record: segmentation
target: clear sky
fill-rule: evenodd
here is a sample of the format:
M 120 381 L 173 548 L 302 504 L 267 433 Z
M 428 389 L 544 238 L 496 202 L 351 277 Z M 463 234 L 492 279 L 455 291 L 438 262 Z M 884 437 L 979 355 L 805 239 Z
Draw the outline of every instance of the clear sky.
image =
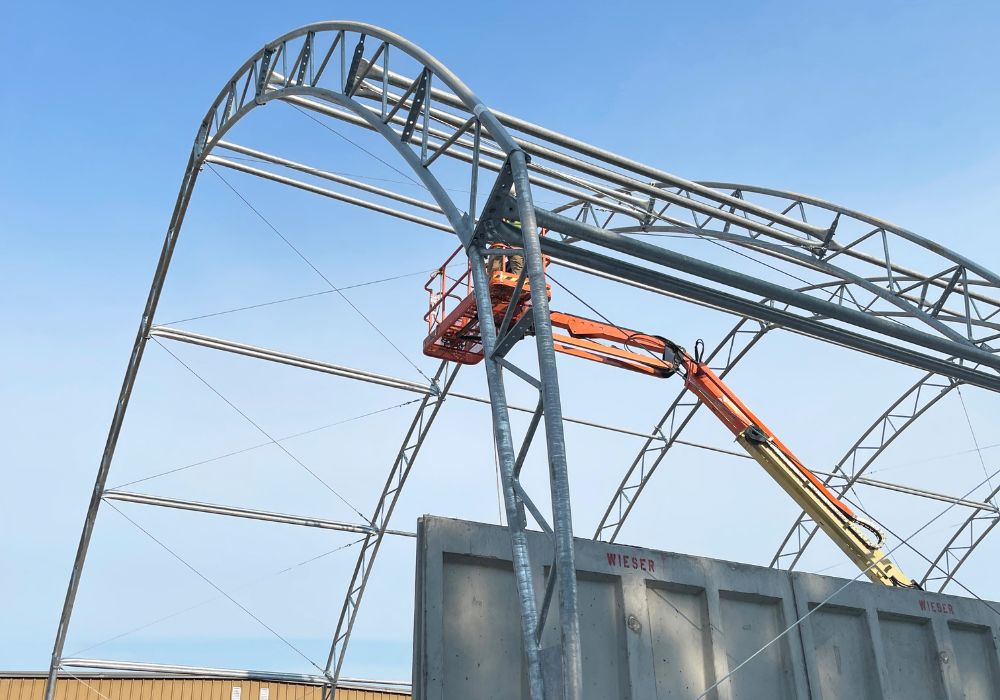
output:
M 0 530 L 0 668 L 44 669 L 93 478 L 159 248 L 198 121 L 230 73 L 264 42 L 302 24 L 327 19 L 360 19 L 392 29 L 429 50 L 465 80 L 488 104 L 692 179 L 746 182 L 813 194 L 898 223 L 999 270 L 995 209 L 1000 197 L 999 5 L 994 2 L 543 3 L 514 0 L 503 3 L 12 3 L 0 23 L 8 77 L 0 98 L 0 303 L 4 323 L 0 457 L 4 478 Z M 103 509 L 66 652 L 90 656 L 250 668 L 313 669 L 114 511 Z M 349 535 L 123 505 L 124 512 L 274 627 L 311 659 L 323 659 L 356 551 Z M 364 513 L 370 510 L 414 406 L 397 406 L 413 397 L 180 347 L 175 353 L 274 436 L 285 436 L 381 411 L 295 439 L 295 452 Z M 226 176 L 341 286 L 408 274 L 348 294 L 426 373 L 436 365 L 420 354 L 423 276 L 455 247 L 450 238 L 237 176 Z M 787 335 L 768 338 L 731 381 L 809 464 L 825 469 L 918 373 Z M 624 542 L 766 564 L 796 511 L 747 461 L 688 449 L 657 477 L 620 538 Z M 209 171 L 195 196 L 157 320 L 169 321 L 321 290 L 326 287 Z M 263 438 L 165 351 L 150 347 L 109 484 L 115 485 L 259 444 Z M 497 521 L 495 477 L 487 410 L 449 402 L 393 523 L 408 530 L 424 512 Z M 413 379 L 420 377 L 341 300 L 327 295 L 184 326 Z M 982 391 L 962 390 L 981 459 L 957 394 L 949 397 L 883 457 L 881 477 L 960 494 L 998 466 L 997 398 Z M 132 486 L 154 493 L 355 521 L 358 516 L 274 448 L 256 450 Z M 348 661 L 347 675 L 408 678 L 414 552 L 411 540 L 395 540 L 380 561 Z M 560 363 L 567 413 L 647 431 L 676 392 L 671 388 L 568 361 Z M 282 106 L 270 106 L 238 132 L 243 142 L 372 180 L 400 176 Z M 568 432 L 577 531 L 588 536 L 638 445 L 635 438 L 573 427 Z M 733 319 L 670 301 L 636 297 L 567 276 L 589 299 L 622 323 L 690 342 L 720 338 Z M 909 532 L 942 510 L 941 504 L 865 492 L 867 502 L 893 527 Z M 988 542 L 959 578 L 984 598 L 1000 599 L 995 573 L 997 542 Z M 853 576 L 838 553 L 819 546 L 806 568 Z M 920 544 L 933 552 L 964 514 L 953 510 Z M 725 447 L 728 436 L 703 415 L 691 437 Z M 481 367 L 459 379 L 464 391 L 485 393 Z M 553 307 L 582 312 L 568 298 L 556 296 Z M 536 488 L 545 469 L 534 455 Z

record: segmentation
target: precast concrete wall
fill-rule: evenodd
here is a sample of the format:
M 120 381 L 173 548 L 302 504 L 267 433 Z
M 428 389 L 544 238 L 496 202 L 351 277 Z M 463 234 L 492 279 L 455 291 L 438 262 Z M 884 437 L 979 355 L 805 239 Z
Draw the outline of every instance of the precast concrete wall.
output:
M 890 589 L 863 581 L 853 582 L 823 605 L 819 605 L 849 582 L 845 579 L 790 572 L 693 556 L 579 539 L 575 542 L 586 700 L 660 699 L 693 700 L 749 657 L 765 649 L 705 698 L 724 700 L 1000 700 L 1000 657 L 996 648 L 1000 628 L 1000 604 L 914 590 Z M 427 516 L 419 521 L 414 652 L 413 691 L 415 700 L 504 700 L 528 698 L 508 531 L 498 526 Z M 536 598 L 541 601 L 552 552 L 547 535 L 531 532 L 529 542 Z M 558 643 L 557 606 L 555 600 L 542 637 L 550 676 L 559 666 L 553 647 Z

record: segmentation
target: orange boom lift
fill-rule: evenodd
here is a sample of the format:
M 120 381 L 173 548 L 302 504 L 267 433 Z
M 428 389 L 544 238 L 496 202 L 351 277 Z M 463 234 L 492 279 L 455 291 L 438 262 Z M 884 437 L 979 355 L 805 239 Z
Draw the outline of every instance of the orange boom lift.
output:
M 881 550 L 883 536 L 876 527 L 860 518 L 810 471 L 699 357 L 663 337 L 635 331 L 565 313 L 551 311 L 554 347 L 559 352 L 658 378 L 681 374 L 686 386 L 735 436 L 738 442 L 873 582 L 891 586 L 918 588 Z M 476 364 L 484 358 L 484 352 L 479 332 L 478 308 L 472 290 L 470 269 L 453 279 L 445 272 L 462 250 L 460 246 L 430 278 L 425 286 L 431 300 L 426 319 L 429 332 L 422 347 L 426 355 L 465 364 Z M 531 298 L 519 275 L 511 271 L 510 259 L 500 245 L 488 251 L 500 261 L 490 265 L 489 289 L 493 315 L 498 329 L 509 329 L 514 341 L 532 333 Z M 551 288 L 546 286 L 546 294 L 551 299 Z

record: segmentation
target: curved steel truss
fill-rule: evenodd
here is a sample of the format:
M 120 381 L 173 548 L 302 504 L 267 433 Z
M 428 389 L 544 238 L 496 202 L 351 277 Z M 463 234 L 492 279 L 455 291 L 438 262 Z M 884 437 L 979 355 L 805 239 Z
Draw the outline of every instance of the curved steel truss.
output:
M 883 452 L 909 427 L 915 423 L 922 415 L 958 385 L 954 380 L 928 372 L 885 410 L 847 451 L 836 464 L 831 475 L 825 478 L 825 484 L 830 486 L 839 497 L 845 496 Z M 805 550 L 816 534 L 818 527 L 805 513 L 801 513 L 787 534 L 771 562 L 771 566 L 792 568 L 797 564 Z
M 937 591 L 942 591 L 954 578 L 959 569 L 966 563 L 974 551 L 1000 521 L 1000 511 L 994 503 L 1000 491 L 999 486 L 990 491 L 984 503 L 976 505 L 965 520 L 931 563 L 921 580 L 921 585 L 926 588 L 937 585 Z
M 580 699 L 580 647 L 570 494 L 562 423 L 571 421 L 643 437 L 644 444 L 626 471 L 597 527 L 595 537 L 614 540 L 650 479 L 699 407 L 683 393 L 675 398 L 651 434 L 565 417 L 562 412 L 548 307 L 544 256 L 557 266 L 737 315 L 740 320 L 709 357 L 719 373 L 726 374 L 771 330 L 785 330 L 920 369 L 926 373 L 856 441 L 826 480 L 842 492 L 865 480 L 864 472 L 896 437 L 959 383 L 1000 391 L 1000 361 L 992 346 L 1000 336 L 1000 275 L 919 235 L 875 218 L 807 196 L 745 185 L 693 182 L 487 107 L 456 75 L 420 47 L 384 29 L 356 22 L 328 22 L 303 27 L 269 42 L 246 61 L 224 85 L 200 124 L 170 222 L 100 463 L 54 646 L 46 698 L 53 700 L 57 669 L 75 665 L 149 670 L 156 665 L 63 658 L 63 646 L 100 503 L 112 500 L 361 533 L 365 536 L 340 613 L 324 675 L 331 688 L 339 677 L 360 605 L 394 509 L 422 445 L 446 398 L 489 403 L 511 543 L 531 697 L 540 700 L 561 685 L 567 698 Z M 198 174 L 205 164 L 231 169 L 456 236 L 468 256 L 479 309 L 490 309 L 485 263 L 490 243 L 502 241 L 516 248 L 526 261 L 517 291 L 532 294 L 531 317 L 538 366 L 516 367 L 507 352 L 526 335 L 522 324 L 496 323 L 491 313 L 479 313 L 488 399 L 452 392 L 456 369 L 444 363 L 426 384 L 154 324 L 156 309 Z M 367 523 L 347 523 L 105 489 L 116 446 L 148 339 L 199 346 L 388 387 L 422 397 Z M 321 119 L 328 119 L 379 134 L 423 185 L 430 201 L 226 140 L 234 125 L 256 108 L 278 101 Z M 974 511 L 935 561 L 924 581 L 949 580 L 996 524 L 997 512 L 989 503 L 966 502 Z M 549 468 L 552 512 L 544 515 L 520 481 L 526 454 L 542 424 Z M 553 538 L 555 556 L 541 601 L 536 601 L 524 533 L 529 516 Z M 542 672 L 540 638 L 550 607 L 560 626 L 560 678 Z M 785 539 L 773 563 L 795 565 L 816 528 L 801 516 Z M 739 266 L 685 254 L 657 243 L 667 236 L 702 240 L 721 256 L 739 255 Z M 525 381 L 539 394 L 536 406 L 518 407 L 507 404 L 505 376 Z M 470 196 L 459 203 L 441 183 L 440 166 L 445 162 L 462 171 Z M 532 415 L 526 430 L 517 440 L 508 414 L 515 409 Z M 537 206 L 536 192 L 560 203 L 550 209 Z
M 654 431 L 655 435 L 646 440 L 633 460 L 607 508 L 595 532 L 594 539 L 615 540 L 637 500 L 650 479 L 671 448 L 679 442 L 681 433 L 693 417 L 702 403 L 690 395 L 686 390 L 681 390 L 658 422 Z M 744 358 L 769 329 L 768 325 L 744 318 L 727 335 L 709 355 L 707 361 L 713 370 L 721 377 L 725 377 L 743 357 Z

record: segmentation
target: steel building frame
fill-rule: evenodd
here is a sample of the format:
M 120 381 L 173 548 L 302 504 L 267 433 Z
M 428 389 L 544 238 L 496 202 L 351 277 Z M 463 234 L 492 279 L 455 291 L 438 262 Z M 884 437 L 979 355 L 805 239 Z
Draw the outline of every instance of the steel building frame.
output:
M 513 557 L 531 698 L 581 698 L 581 664 L 571 505 L 563 423 L 572 421 L 644 438 L 643 446 L 626 471 L 596 529 L 595 538 L 616 538 L 653 473 L 682 435 L 699 405 L 681 392 L 650 433 L 566 417 L 562 411 L 547 299 L 545 262 L 736 315 L 740 319 L 709 357 L 721 375 L 730 372 L 770 331 L 782 329 L 923 370 L 926 375 L 889 407 L 848 451 L 825 480 L 842 493 L 859 483 L 949 501 L 972 509 L 968 519 L 938 556 L 924 580 L 947 583 L 998 521 L 993 492 L 980 502 L 867 479 L 862 474 L 894 439 L 960 383 L 1000 391 L 1000 360 L 991 344 L 1000 338 L 1000 275 L 915 233 L 849 209 L 799 194 L 744 185 L 693 182 L 487 107 L 454 73 L 421 48 L 396 34 L 365 23 L 332 21 L 302 27 L 268 43 L 247 60 L 224 85 L 198 129 L 140 323 L 98 471 L 56 635 L 45 699 L 52 700 L 61 665 L 144 670 L 150 664 L 63 658 L 63 647 L 101 501 L 115 500 L 229 516 L 360 533 L 365 536 L 341 610 L 323 676 L 332 688 L 340 677 L 348 643 L 383 538 L 409 534 L 389 529 L 391 515 L 424 441 L 447 397 L 489 403 Z M 469 258 L 482 335 L 488 399 L 451 392 L 458 368 L 444 361 L 427 384 L 157 325 L 153 321 L 176 243 L 201 168 L 207 164 L 227 168 L 456 236 Z M 187 343 L 422 395 L 368 523 L 353 523 L 105 489 L 115 450 L 148 339 Z M 274 102 L 379 134 L 392 146 L 433 199 L 428 201 L 225 140 L 230 129 L 254 109 Z M 524 324 L 494 323 L 485 266 L 489 244 L 503 241 L 526 259 L 517 294 L 530 293 L 536 367 L 517 367 L 507 353 L 525 334 Z M 697 238 L 809 277 L 792 287 L 656 245 L 662 235 Z M 520 481 L 521 469 L 540 425 L 546 446 L 552 509 L 544 515 Z M 552 538 L 555 555 L 541 600 L 535 600 L 525 538 L 529 515 Z M 771 563 L 795 565 L 816 531 L 803 514 L 794 524 Z M 469 202 L 457 203 L 431 167 L 443 159 L 467 170 Z M 505 376 L 523 380 L 538 392 L 537 406 L 508 405 Z M 550 612 L 558 617 L 559 645 L 541 648 L 541 631 Z M 515 437 L 510 411 L 532 414 L 526 433 Z M 540 190 L 565 202 L 550 210 L 538 206 L 533 195 Z M 375 202 L 316 183 L 321 179 L 378 198 Z M 225 157 L 227 153 L 254 159 L 261 167 Z M 479 191 L 490 193 L 480 211 Z

